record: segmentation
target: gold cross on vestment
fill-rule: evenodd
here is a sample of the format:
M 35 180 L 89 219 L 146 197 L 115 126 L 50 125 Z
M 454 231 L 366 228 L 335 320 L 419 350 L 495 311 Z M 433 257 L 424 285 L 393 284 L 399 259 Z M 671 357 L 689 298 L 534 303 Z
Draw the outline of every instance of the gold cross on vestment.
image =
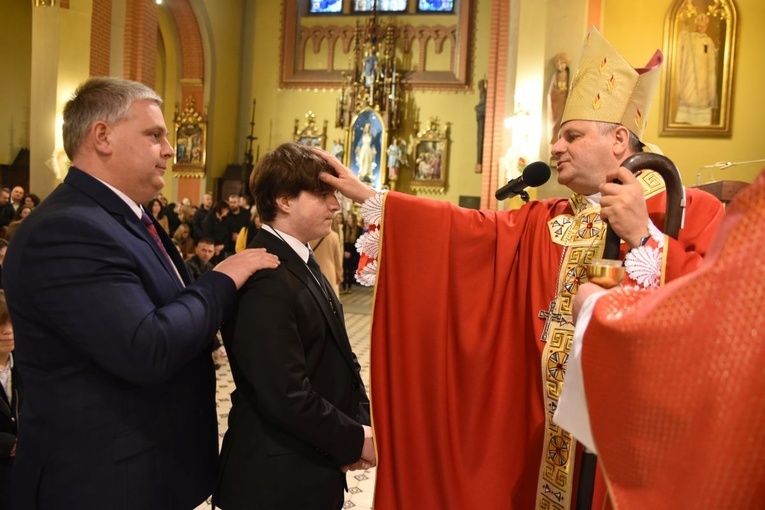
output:
M 549 310 L 543 310 L 538 313 L 538 317 L 545 320 L 545 324 L 543 332 L 540 339 L 542 342 L 546 342 L 551 323 L 557 322 L 561 327 L 569 322 L 563 314 L 556 313 L 555 310 L 556 298 L 554 298 L 550 304 Z

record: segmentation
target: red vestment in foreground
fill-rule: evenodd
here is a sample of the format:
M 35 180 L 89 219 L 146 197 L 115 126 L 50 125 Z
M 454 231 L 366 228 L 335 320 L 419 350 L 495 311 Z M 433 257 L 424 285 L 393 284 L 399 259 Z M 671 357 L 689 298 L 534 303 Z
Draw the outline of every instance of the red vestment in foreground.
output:
M 543 404 L 544 344 L 540 339 L 546 322 L 537 315 L 548 308 L 559 289 L 559 273 L 564 247 L 551 241 L 551 219 L 574 212 L 568 199 L 534 201 L 517 210 L 500 212 L 463 209 L 451 204 L 390 192 L 385 201 L 372 329 L 371 376 L 372 409 L 378 457 L 374 510 L 484 510 L 531 509 L 535 506 L 547 415 Z M 698 266 L 722 214 L 720 203 L 709 194 L 688 190 L 688 218 L 678 240 L 669 240 L 665 251 L 668 281 Z M 652 220 L 660 229 L 664 222 L 664 193 L 647 200 Z
M 761 509 L 765 503 L 765 403 L 765 313 L 762 308 L 765 297 L 765 237 L 762 224 L 765 213 L 765 172 L 751 185 L 741 192 L 730 206 L 713 245 L 700 269 L 654 292 L 619 292 L 606 294 L 598 302 L 585 336 L 582 359 L 585 388 L 593 436 L 618 510 L 709 509 Z

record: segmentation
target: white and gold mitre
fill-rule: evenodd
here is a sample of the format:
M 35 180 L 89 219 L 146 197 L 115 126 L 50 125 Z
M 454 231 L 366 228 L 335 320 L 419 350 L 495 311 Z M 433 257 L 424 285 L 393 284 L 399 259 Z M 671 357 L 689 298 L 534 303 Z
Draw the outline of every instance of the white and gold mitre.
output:
M 641 140 L 646 125 L 647 115 L 660 78 L 660 69 L 664 59 L 661 51 L 658 49 L 644 68 L 633 68 L 610 44 L 595 27 L 591 27 L 585 39 L 577 71 L 574 75 L 563 113 L 561 124 L 571 120 L 582 120 L 597 121 L 622 124 Z

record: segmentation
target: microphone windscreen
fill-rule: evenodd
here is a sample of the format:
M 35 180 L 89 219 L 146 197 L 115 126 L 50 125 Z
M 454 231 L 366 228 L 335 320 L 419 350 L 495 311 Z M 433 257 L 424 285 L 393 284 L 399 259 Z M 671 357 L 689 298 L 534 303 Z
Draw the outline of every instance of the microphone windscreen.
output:
M 537 187 L 547 182 L 551 175 L 551 170 L 549 165 L 542 161 L 538 161 L 530 164 L 525 168 L 522 174 L 524 183 L 525 184 L 531 187 Z

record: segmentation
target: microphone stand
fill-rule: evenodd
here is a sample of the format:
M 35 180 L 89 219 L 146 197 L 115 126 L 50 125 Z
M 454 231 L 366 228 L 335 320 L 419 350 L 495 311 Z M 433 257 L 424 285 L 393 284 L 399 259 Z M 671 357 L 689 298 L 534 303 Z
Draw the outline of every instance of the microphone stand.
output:
M 696 186 L 700 185 L 701 176 L 703 169 L 712 169 L 717 168 L 723 170 L 728 168 L 732 166 L 736 166 L 748 164 L 761 162 L 765 162 L 765 158 L 759 159 L 745 161 L 733 162 L 727 161 L 722 161 L 709 165 L 702 166 L 697 173 L 696 178 Z M 714 181 L 713 177 L 710 181 Z

